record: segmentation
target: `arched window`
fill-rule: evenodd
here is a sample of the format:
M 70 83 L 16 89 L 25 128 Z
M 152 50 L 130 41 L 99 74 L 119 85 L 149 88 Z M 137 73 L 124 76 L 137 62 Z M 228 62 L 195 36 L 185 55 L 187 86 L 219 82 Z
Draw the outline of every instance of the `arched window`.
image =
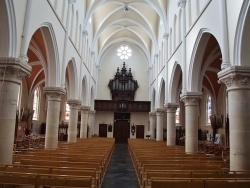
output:
M 175 116 L 175 123 L 178 124 L 180 123 L 180 108 L 177 108 Z
M 65 116 L 65 120 L 69 120 L 70 112 L 70 108 L 68 104 L 66 104 Z
M 33 104 L 33 108 L 34 112 L 33 116 L 33 120 L 38 120 L 39 116 L 38 118 L 39 111 L 39 107 L 40 95 L 40 90 L 38 86 L 34 91 Z
M 206 100 L 206 116 L 207 124 L 211 124 L 210 119 L 210 117 L 212 113 L 211 97 L 208 93 Z

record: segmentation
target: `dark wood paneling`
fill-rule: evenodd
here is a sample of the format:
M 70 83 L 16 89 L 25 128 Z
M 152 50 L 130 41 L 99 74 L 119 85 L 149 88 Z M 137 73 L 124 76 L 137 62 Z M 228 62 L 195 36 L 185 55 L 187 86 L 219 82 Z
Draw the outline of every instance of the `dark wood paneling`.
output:
M 130 136 L 130 125 L 128 120 L 116 120 L 118 121 L 114 122 L 114 134 L 115 142 L 118 143 L 127 143 L 128 139 Z
M 136 138 L 140 138 L 144 139 L 144 125 L 136 125 Z
M 99 124 L 99 137 L 107 137 L 107 124 Z
M 126 112 L 149 112 L 150 110 L 150 102 L 148 101 L 120 101 L 102 100 L 95 100 L 95 110 L 98 111 L 109 111 Z

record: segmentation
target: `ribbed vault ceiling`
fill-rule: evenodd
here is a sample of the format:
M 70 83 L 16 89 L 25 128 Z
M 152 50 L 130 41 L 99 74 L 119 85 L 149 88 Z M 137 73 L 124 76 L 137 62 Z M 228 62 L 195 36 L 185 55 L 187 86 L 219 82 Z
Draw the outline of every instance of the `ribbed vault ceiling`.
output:
M 158 24 L 161 20 L 166 30 L 167 26 L 166 19 L 166 12 L 167 0 L 86 0 L 87 10 L 85 25 L 85 28 L 89 22 L 90 18 L 93 24 L 93 41 L 92 45 L 93 49 L 97 44 L 98 48 L 99 56 L 103 55 L 102 54 L 109 46 L 124 42 L 132 43 L 140 47 L 145 53 L 149 58 L 151 50 L 158 51 L 157 37 L 158 31 Z M 129 10 L 127 13 L 125 10 L 126 6 Z

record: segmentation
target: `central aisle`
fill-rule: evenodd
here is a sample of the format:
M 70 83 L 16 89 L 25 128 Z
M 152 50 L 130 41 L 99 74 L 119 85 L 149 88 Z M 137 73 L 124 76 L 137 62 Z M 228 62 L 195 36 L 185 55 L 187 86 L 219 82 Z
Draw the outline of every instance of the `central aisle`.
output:
M 115 144 L 115 147 L 108 167 L 105 174 L 103 182 L 101 188 L 140 188 L 135 170 L 128 150 L 128 145 L 126 144 Z

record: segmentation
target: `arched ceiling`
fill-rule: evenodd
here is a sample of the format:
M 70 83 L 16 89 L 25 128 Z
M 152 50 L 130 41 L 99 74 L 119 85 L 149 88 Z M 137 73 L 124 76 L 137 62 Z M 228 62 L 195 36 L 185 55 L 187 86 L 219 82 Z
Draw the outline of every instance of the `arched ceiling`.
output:
M 149 58 L 152 50 L 158 53 L 158 45 L 157 40 L 158 36 L 158 25 L 161 21 L 164 25 L 165 32 L 167 27 L 166 14 L 167 0 L 86 0 L 86 19 L 84 25 L 85 28 L 87 28 L 90 19 L 93 26 L 93 38 L 92 49 L 98 46 L 99 58 L 102 54 L 109 46 L 124 42 L 131 43 L 140 47 Z M 126 7 L 129 11 L 125 12 Z

